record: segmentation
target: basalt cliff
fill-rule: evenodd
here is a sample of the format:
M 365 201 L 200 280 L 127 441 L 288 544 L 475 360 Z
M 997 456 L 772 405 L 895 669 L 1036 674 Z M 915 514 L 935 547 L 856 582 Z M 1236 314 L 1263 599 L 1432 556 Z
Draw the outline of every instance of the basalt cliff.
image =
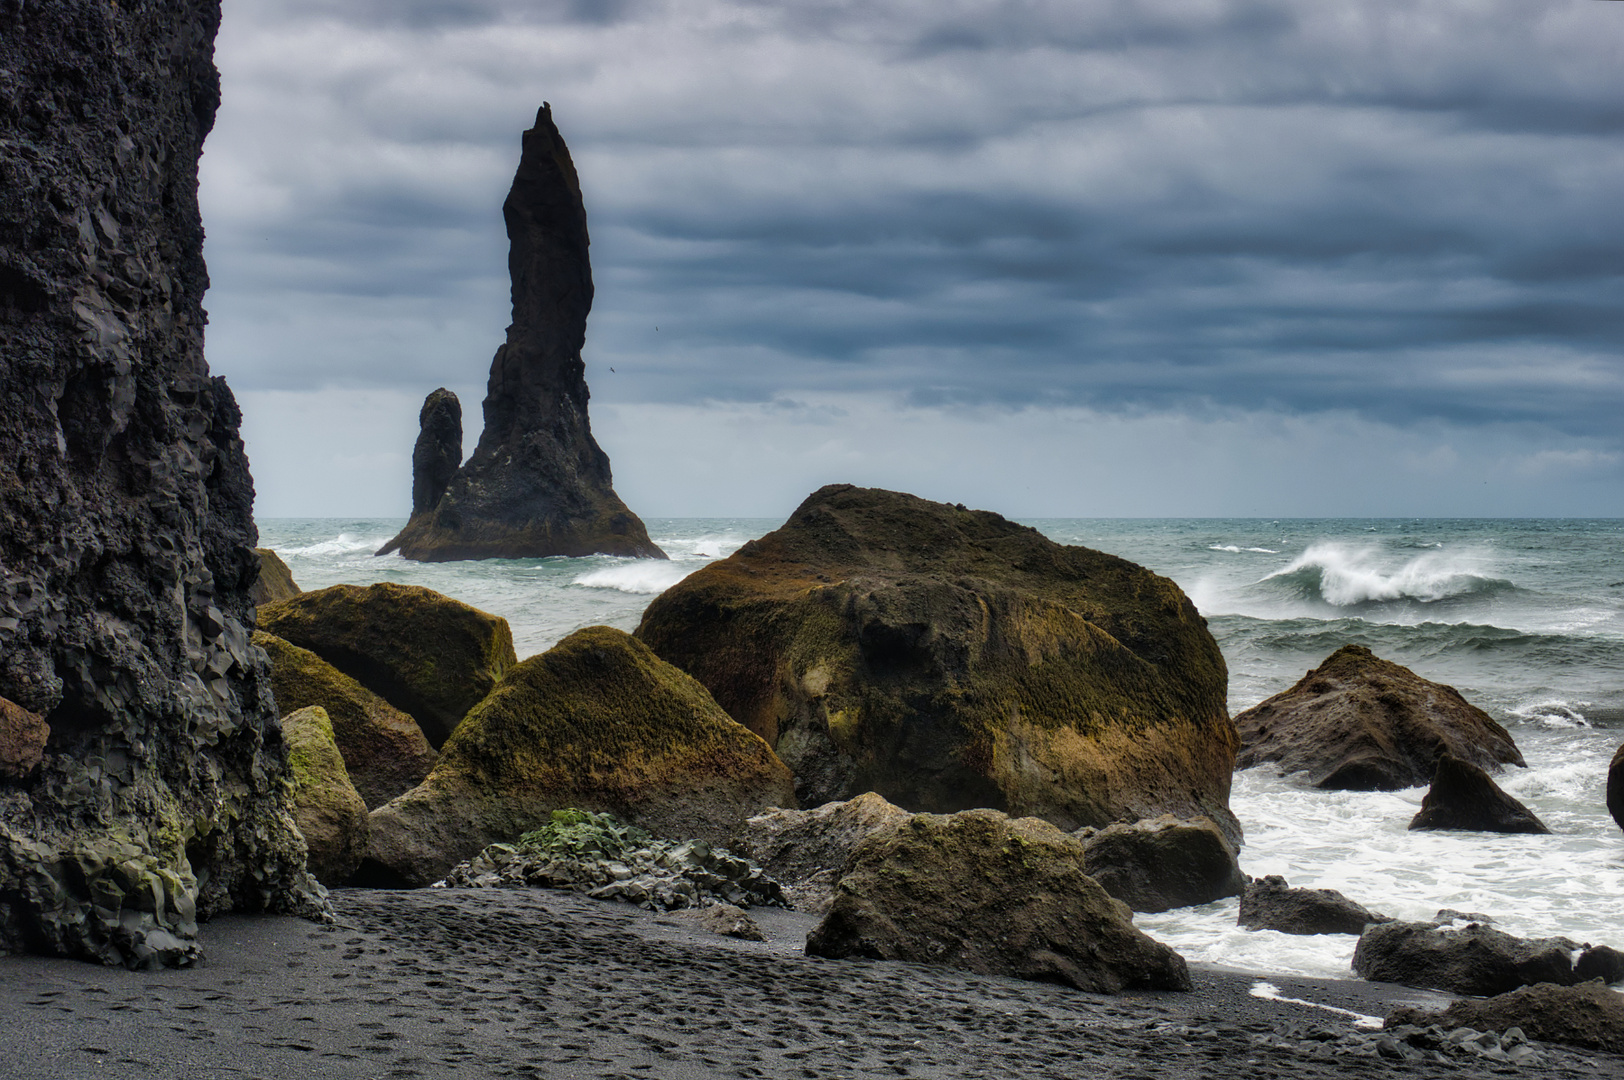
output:
M 0 5 L 0 747 L 0 950 L 48 952 L 134 966 L 186 963 L 197 957 L 197 920 L 227 910 L 319 911 L 323 904 L 287 801 L 287 760 L 263 653 L 252 645 L 251 587 L 259 573 L 250 479 L 233 395 L 204 363 L 202 296 L 208 284 L 196 194 L 198 159 L 220 97 L 212 54 L 219 0 L 113 4 L 98 0 Z
M 398 551 L 406 558 L 424 561 L 604 554 L 664 558 L 642 524 L 613 491 L 609 459 L 591 435 L 582 349 L 593 295 L 586 216 L 574 164 L 544 102 L 533 128 L 524 133 L 520 164 L 503 210 L 510 246 L 513 321 L 493 360 L 484 404 L 484 426 L 476 451 L 459 469 L 461 412 L 454 394 L 438 389 L 425 401 L 414 459 L 413 514 L 406 527 L 378 553 Z

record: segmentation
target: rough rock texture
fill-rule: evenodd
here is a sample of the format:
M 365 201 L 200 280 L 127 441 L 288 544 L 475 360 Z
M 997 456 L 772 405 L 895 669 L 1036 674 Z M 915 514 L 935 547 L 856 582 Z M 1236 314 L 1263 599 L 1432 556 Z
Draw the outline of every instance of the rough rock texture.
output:
M 763 741 L 731 720 L 699 685 L 624 632 L 605 627 L 590 627 L 571 634 L 553 648 L 518 665 L 457 729 L 423 784 L 372 813 L 373 838 L 362 882 L 427 885 L 492 842 L 509 841 L 549 821 L 554 810 L 570 807 L 606 812 L 661 836 L 696 837 L 723 844 L 747 817 L 793 799 L 793 777 Z
M 1611 760 L 1606 785 L 1606 806 L 1617 824 L 1624 830 L 1624 745 L 1622 743 Z
M 1454 688 L 1426 680 L 1401 666 L 1375 657 L 1365 646 L 1347 645 L 1335 652 L 1294 686 L 1234 717 L 1242 746 L 1235 765 L 1239 770 L 1268 762 L 1277 764 L 1283 773 L 1306 772 L 1313 787 L 1340 790 L 1395 790 L 1429 783 L 1440 756 L 1446 753 L 1490 771 L 1499 771 L 1501 764 L 1526 764 L 1508 732 L 1480 709 L 1466 702 Z
M 833 907 L 808 937 L 806 951 L 813 956 L 914 961 L 1031 980 L 1058 982 L 1092 992 L 1115 993 L 1130 989 L 1188 990 L 1191 985 L 1184 958 L 1136 929 L 1126 906 L 1111 898 L 1085 871 L 1082 843 L 1037 818 L 1012 819 L 995 810 L 971 810 L 951 815 L 918 814 L 900 826 L 874 835 L 858 847 L 839 883 Z
M 418 785 L 428 774 L 437 758 L 417 722 L 315 654 L 262 631 L 255 631 L 253 642 L 265 650 L 271 661 L 271 680 L 278 707 L 289 712 L 319 705 L 328 716 L 350 780 L 370 811 Z
M 521 160 L 503 211 L 510 243 L 513 312 L 505 343 L 498 349 L 492 363 L 484 406 L 484 427 L 476 449 L 430 508 L 416 507 L 420 475 L 414 476 L 414 513 L 407 526 L 379 554 L 397 550 L 406 558 L 425 561 L 600 554 L 664 558 L 641 522 L 614 493 L 609 460 L 591 435 L 582 349 L 593 295 L 586 217 L 574 164 L 545 103 L 532 129 L 524 133 Z M 429 435 L 429 404 L 425 402 L 420 451 Z
M 275 601 L 287 599 L 299 595 L 302 591 L 296 584 L 287 565 L 273 550 L 266 548 L 256 548 L 256 553 L 259 559 L 259 572 L 250 591 L 250 599 L 255 606 Z
M 1085 846 L 1087 871 L 1108 893 L 1137 912 L 1157 912 L 1209 902 L 1242 893 L 1246 880 L 1240 869 L 1235 850 L 1209 819 L 1187 821 L 1165 815 L 1129 824 L 1114 824 L 1102 830 L 1080 830 L 1077 836 Z
M 316 654 L 416 720 L 432 747 L 439 748 L 471 708 L 478 704 L 517 661 L 508 622 L 427 588 L 385 582 L 369 586 L 337 585 L 259 608 L 259 628 Z
M 1175 584 L 1127 561 L 1081 547 L 1064 547 L 999 516 L 887 491 L 832 484 L 810 495 L 782 528 L 701 569 L 661 595 L 648 608 L 636 634 L 662 656 L 697 677 L 732 716 L 770 742 L 795 772 L 802 806 L 847 799 L 870 789 L 905 809 L 941 812 L 985 806 L 1044 818 L 1067 830 L 1156 816 L 1209 817 L 1238 845 L 1241 831 L 1227 804 L 1236 739 L 1226 711 L 1227 668 L 1203 619 Z
M 187 962 L 196 956 L 195 918 L 232 909 L 320 910 L 319 888 L 304 870 L 305 848 L 288 811 L 285 752 L 262 657 L 249 643 L 250 589 L 258 572 L 251 486 L 234 397 L 204 363 L 202 298 L 206 284 L 195 170 L 220 95 L 211 52 L 220 9 L 214 0 L 113 4 L 95 0 L 0 5 L 0 696 L 44 717 L 51 730 L 41 763 L 23 778 L 0 779 L 0 949 L 35 950 L 132 965 Z
M 1515 990 L 1485 999 L 1453 1001 L 1440 1015 L 1407 1007 L 1396 1010 L 1385 1019 L 1386 1028 L 1410 1024 L 1438 1024 L 1445 1027 L 1498 1031 L 1519 1027 L 1529 1039 L 1624 1054 L 1624 997 L 1597 980 L 1570 986 L 1540 984 Z
M 1366 979 L 1481 996 L 1505 993 L 1520 986 L 1545 982 L 1569 986 L 1581 980 L 1575 964 L 1598 964 L 1584 958 L 1597 950 L 1562 937 L 1523 940 L 1475 921 L 1462 926 L 1456 921 L 1417 923 L 1395 921 L 1368 926 L 1361 935 L 1352 962 L 1355 973 Z
M 307 844 L 309 871 L 326 886 L 340 886 L 354 874 L 366 850 L 369 833 L 368 809 L 346 774 L 345 762 L 335 742 L 333 728 L 325 711 L 317 705 L 293 712 L 281 721 L 290 752 L 290 770 L 293 778 L 294 817 Z
M 0 698 L 0 781 L 14 781 L 26 778 L 42 761 L 51 730 L 42 717 L 4 698 Z
M 1394 921 L 1388 917 L 1372 912 L 1333 889 L 1290 888 L 1282 876 L 1270 875 L 1259 879 L 1250 879 L 1241 896 L 1237 925 L 1249 930 L 1271 930 L 1295 935 L 1340 934 L 1361 935 L 1368 924 Z
M 890 803 L 871 791 L 848 801 L 827 803 L 811 810 L 773 809 L 749 818 L 733 839 L 732 846 L 785 886 L 786 893 L 797 909 L 823 914 L 832 903 L 839 874 L 858 844 L 879 831 L 896 827 L 911 818 L 911 813 Z
M 437 506 L 461 462 L 463 433 L 460 401 L 454 393 L 443 387 L 428 394 L 420 411 L 420 433 L 413 452 L 413 515 L 431 511 Z
M 1454 830 L 1517 833 L 1549 834 L 1551 830 L 1520 802 L 1502 790 L 1481 768 L 1446 754 L 1439 759 L 1434 777 L 1420 809 L 1408 825 L 1410 830 Z
M 690 909 L 674 913 L 671 917 L 693 922 L 701 928 L 718 935 L 758 942 L 766 941 L 767 937 L 758 924 L 742 909 L 734 905 L 724 903 L 702 908 Z

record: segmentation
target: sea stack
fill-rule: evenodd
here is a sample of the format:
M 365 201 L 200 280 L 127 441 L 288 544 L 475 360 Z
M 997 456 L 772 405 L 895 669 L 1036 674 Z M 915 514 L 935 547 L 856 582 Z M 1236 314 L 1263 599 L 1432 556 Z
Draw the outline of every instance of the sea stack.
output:
M 398 550 L 406 558 L 423 561 L 593 555 L 665 558 L 640 521 L 613 491 L 609 459 L 591 436 L 582 350 L 593 295 L 586 216 L 577 173 L 545 102 L 532 129 L 525 132 L 520 163 L 503 211 L 510 243 L 509 265 L 512 285 L 512 323 L 492 362 L 484 405 L 484 428 L 474 454 L 443 483 L 435 472 L 445 457 L 450 411 L 455 408 L 459 445 L 449 452 L 460 457 L 460 408 L 447 390 L 430 394 L 421 414 L 422 431 L 414 455 L 414 508 L 407 526 L 377 554 Z
M 231 910 L 319 911 L 322 907 L 287 793 L 288 755 L 274 709 L 265 654 L 251 645 L 252 587 L 259 575 L 251 484 L 234 396 L 204 363 L 202 298 L 208 283 L 196 191 L 199 156 L 220 97 L 212 47 L 220 16 L 219 0 L 119 5 L 96 0 L 0 5 L 0 353 L 0 713 L 10 751 L 0 774 L 0 951 L 36 951 L 141 967 L 189 963 L 198 956 L 197 920 Z

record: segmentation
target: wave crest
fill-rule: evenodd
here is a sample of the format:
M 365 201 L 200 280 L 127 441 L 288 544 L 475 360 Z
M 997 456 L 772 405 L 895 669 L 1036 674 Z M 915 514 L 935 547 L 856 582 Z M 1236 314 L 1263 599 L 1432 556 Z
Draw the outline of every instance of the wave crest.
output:
M 1416 556 L 1393 570 L 1381 565 L 1376 549 L 1328 542 L 1312 545 L 1286 567 L 1265 577 L 1259 584 L 1275 583 L 1305 600 L 1316 600 L 1341 608 L 1405 601 L 1428 603 L 1494 594 L 1516 588 L 1512 582 L 1482 573 L 1479 559 L 1469 553 L 1447 553 L 1435 550 Z
M 630 594 L 647 595 L 659 594 L 685 577 L 696 568 L 662 560 L 636 559 L 590 571 L 575 578 L 573 584 L 581 587 L 608 589 Z

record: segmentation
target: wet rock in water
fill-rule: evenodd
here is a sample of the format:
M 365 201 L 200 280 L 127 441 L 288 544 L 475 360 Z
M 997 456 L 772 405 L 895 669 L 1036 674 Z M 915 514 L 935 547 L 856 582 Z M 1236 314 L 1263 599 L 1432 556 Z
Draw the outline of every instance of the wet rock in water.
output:
M 319 705 L 328 716 L 351 783 L 370 810 L 415 787 L 428 775 L 437 757 L 414 718 L 397 709 L 313 653 L 262 631 L 256 631 L 252 642 L 265 650 L 271 662 L 271 681 L 279 708 L 290 712 Z
M 294 818 L 308 846 L 310 872 L 326 886 L 339 886 L 348 880 L 357 869 L 368 845 L 369 827 L 367 807 L 351 783 L 328 716 L 321 707 L 308 707 L 295 711 L 282 719 L 283 733 L 289 747 L 290 769 L 293 781 Z
M 702 928 L 716 934 L 751 941 L 762 942 L 768 939 L 757 923 L 744 910 L 726 903 L 677 913 L 675 917 L 690 921 Z
M 1294 935 L 1341 934 L 1360 935 L 1367 925 L 1392 921 L 1389 917 L 1377 914 L 1352 901 L 1338 891 L 1327 889 L 1291 888 L 1282 876 L 1271 875 L 1249 880 L 1241 897 L 1237 924 L 1249 930 L 1271 930 Z
M 1085 873 L 1085 854 L 1081 842 L 1037 818 L 1012 819 L 995 810 L 971 810 L 948 816 L 920 814 L 859 844 L 839 883 L 833 907 L 807 938 L 807 954 L 824 957 L 899 960 L 940 965 L 980 973 L 1062 983 L 1091 992 L 1114 993 L 1132 989 L 1189 990 L 1191 983 L 1183 958 L 1133 927 L 1131 912 Z
M 1624 744 L 1621 744 L 1611 760 L 1606 783 L 1606 805 L 1615 822 L 1624 830 Z
M 1525 765 L 1510 734 L 1481 710 L 1465 701 L 1453 687 L 1428 681 L 1397 664 L 1377 658 L 1364 645 L 1343 646 L 1291 688 L 1234 717 L 1241 744 L 1235 767 L 1243 769 L 1266 763 L 1277 764 L 1282 773 L 1306 772 L 1309 784 L 1327 790 L 1395 790 L 1429 783 L 1440 759 L 1446 753 L 1483 769 L 1497 772 L 1502 764 Z
M 414 513 L 407 526 L 378 553 L 397 550 L 406 558 L 425 561 L 595 555 L 665 558 L 640 521 L 614 493 L 609 459 L 591 435 L 582 349 L 593 296 L 586 216 L 575 166 L 544 103 L 531 130 L 524 132 L 520 163 L 503 209 L 510 245 L 513 311 L 506 339 L 492 361 L 484 407 L 484 428 L 474 453 L 460 469 L 460 407 L 454 452 L 447 412 L 431 412 L 434 395 L 425 403 L 414 461 Z M 448 458 L 454 473 L 442 485 L 437 470 Z
M 1084 829 L 1075 834 L 1085 844 L 1087 873 L 1111 894 L 1137 912 L 1157 912 L 1204 903 L 1241 893 L 1245 884 L 1234 849 L 1210 820 L 1185 821 L 1168 815 L 1131 824 L 1114 824 L 1102 830 Z
M 1439 760 L 1431 786 L 1423 800 L 1422 807 L 1408 825 L 1410 830 L 1452 830 L 1515 833 L 1549 834 L 1551 830 L 1520 802 L 1505 792 L 1481 768 L 1445 754 Z
M 609 815 L 567 808 L 552 812 L 546 824 L 513 842 L 489 845 L 475 857 L 450 869 L 443 884 L 453 887 L 540 887 L 573 890 L 595 899 L 628 902 L 657 912 L 722 905 L 743 906 L 785 906 L 786 899 L 779 883 L 749 861 L 701 839 L 659 840 L 637 827 L 624 825 Z
M 1227 668 L 1203 619 L 1174 583 L 1119 558 L 1080 547 L 1065 547 L 999 516 L 887 491 L 832 484 L 812 494 L 780 529 L 699 570 L 654 599 L 636 633 L 661 656 L 698 678 L 734 718 L 769 741 L 795 772 L 802 806 L 845 800 L 869 790 L 908 810 L 949 811 L 985 806 L 1044 818 L 1068 830 L 1160 815 L 1211 818 L 1235 845 L 1241 830 L 1227 804 L 1236 740 L 1226 709 Z
M 220 94 L 212 54 L 219 4 L 112 4 L 98 0 L 0 4 L 0 410 L 0 697 L 41 718 L 49 731 L 37 764 L 30 764 L 39 729 L 5 720 L 21 745 L 0 781 L 0 950 L 45 952 L 133 966 L 187 963 L 197 957 L 196 919 L 233 910 L 322 911 L 286 790 L 287 761 L 262 657 L 250 644 L 251 587 L 258 573 L 250 478 L 233 395 L 204 362 L 202 297 L 208 284 L 197 201 L 197 164 Z
M 695 836 L 720 845 L 750 816 L 793 799 L 793 778 L 764 742 L 728 717 L 699 684 L 620 630 L 591 626 L 571 634 L 553 648 L 518 665 L 467 718 L 444 747 L 437 765 L 421 785 L 372 813 L 373 839 L 362 881 L 424 886 L 491 843 L 504 841 L 545 824 L 555 809 L 575 807 L 608 813 L 660 835 Z
M 1563 937 L 1521 939 L 1477 922 L 1465 923 L 1447 917 L 1454 913 L 1440 912 L 1440 920 L 1429 923 L 1389 922 L 1366 927 L 1356 946 L 1352 963 L 1354 971 L 1364 979 L 1483 996 L 1505 993 L 1522 986 L 1545 982 L 1569 986 L 1581 980 L 1575 964 L 1600 965 L 1606 962 L 1610 949 L 1587 962 L 1586 955 L 1598 951 Z
M 1624 952 L 1605 945 L 1587 948 L 1573 964 L 1576 982 L 1583 982 L 1598 978 L 1609 985 L 1624 981 Z
M 256 548 L 255 552 L 259 559 L 259 572 L 250 591 L 250 598 L 255 606 L 279 600 L 289 599 L 300 594 L 302 590 L 295 583 L 288 567 L 271 548 Z
M 440 388 L 428 394 L 420 411 L 420 433 L 413 452 L 413 515 L 432 511 L 438 504 L 461 462 L 463 433 L 460 401 L 451 390 Z
M 415 719 L 432 747 L 438 749 L 470 710 L 488 695 L 505 673 L 517 663 L 508 622 L 427 588 L 386 582 L 363 587 L 344 585 L 303 593 L 292 599 L 259 607 L 259 628 L 312 652 Z
M 858 844 L 877 832 L 897 826 L 913 817 L 911 813 L 890 803 L 871 791 L 848 801 L 828 803 L 809 810 L 775 808 L 749 818 L 734 837 L 733 846 L 741 854 L 762 866 L 764 871 L 782 883 L 796 909 L 823 914 L 832 902 L 838 876 Z
M 42 717 L 4 698 L 0 698 L 0 781 L 25 779 L 41 762 L 49 739 L 50 729 Z
M 1517 1038 L 1624 1054 L 1624 997 L 1596 980 L 1568 986 L 1545 984 L 1528 986 L 1482 1000 L 1463 999 L 1451 1003 L 1440 1015 L 1406 1007 L 1389 1014 L 1386 1023 L 1389 1028 L 1429 1024 L 1469 1031 L 1505 1031 L 1507 1043 L 1514 1032 Z

